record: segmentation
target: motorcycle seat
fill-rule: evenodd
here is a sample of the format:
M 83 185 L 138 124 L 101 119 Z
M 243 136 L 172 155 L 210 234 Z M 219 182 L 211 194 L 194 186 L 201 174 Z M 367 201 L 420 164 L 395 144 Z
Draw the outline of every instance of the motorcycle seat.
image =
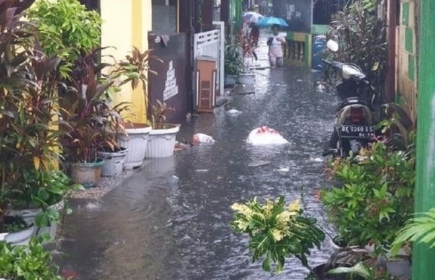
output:
M 370 105 L 368 101 L 359 97 L 348 97 L 350 98 L 346 98 L 344 101 L 343 100 L 340 107 L 342 108 L 349 105 L 356 104 L 357 104 L 369 107 Z

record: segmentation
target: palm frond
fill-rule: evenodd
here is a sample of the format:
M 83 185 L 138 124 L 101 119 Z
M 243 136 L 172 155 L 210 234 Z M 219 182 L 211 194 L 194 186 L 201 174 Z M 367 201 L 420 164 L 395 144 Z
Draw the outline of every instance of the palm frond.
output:
M 404 243 L 410 241 L 410 242 L 423 243 L 427 244 L 431 247 L 435 247 L 435 207 L 426 212 L 417 214 L 417 216 L 409 220 L 409 221 L 402 230 L 400 230 L 393 244 L 392 249 L 392 254 L 396 255 Z

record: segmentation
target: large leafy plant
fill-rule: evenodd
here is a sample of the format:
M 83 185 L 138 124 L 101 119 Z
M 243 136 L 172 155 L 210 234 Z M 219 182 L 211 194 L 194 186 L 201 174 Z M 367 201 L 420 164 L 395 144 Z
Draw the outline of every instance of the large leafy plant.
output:
M 77 0 L 37 0 L 35 4 L 29 9 L 28 18 L 32 21 L 37 23 L 38 27 L 38 33 L 43 51 L 49 55 L 57 55 L 63 60 L 64 74 L 64 78 L 68 77 L 69 72 L 72 68 L 75 60 L 79 57 L 82 52 L 87 53 L 94 49 L 100 45 L 102 19 L 98 12 L 89 10 Z
M 378 0 L 357 0 L 348 2 L 350 3 L 344 7 L 343 11 L 338 12 L 331 23 L 331 28 L 329 34 L 330 38 L 338 41 L 340 47 L 339 52 L 334 54 L 334 59 L 340 61 L 350 63 L 354 63 L 359 66 L 368 77 L 374 86 L 376 91 L 381 93 L 384 92 L 384 87 L 386 78 L 388 57 L 388 53 L 386 31 L 387 24 L 384 15 L 378 18 L 377 6 L 382 2 Z
M 171 111 L 174 111 L 175 109 L 169 106 L 166 102 L 162 102 L 158 100 L 157 99 L 156 104 L 154 104 L 151 108 L 151 124 L 153 129 L 163 129 L 167 127 L 168 125 L 166 122 L 166 114 Z
M 38 227 L 48 226 L 52 222 L 59 222 L 62 211 L 64 210 L 69 213 L 71 210 L 67 204 L 67 201 L 72 192 L 78 190 L 82 190 L 83 186 L 76 184 L 72 184 L 71 179 L 61 170 L 31 170 L 23 170 L 23 178 L 27 185 L 21 192 L 12 195 L 11 199 L 11 203 L 15 209 L 31 209 L 29 208 L 42 209 L 36 216 L 35 223 Z M 53 207 L 63 200 L 64 200 L 63 205 L 59 205 L 59 207 Z
M 340 237 L 346 241 L 348 245 L 365 245 L 372 242 L 377 250 L 390 246 L 398 230 L 402 227 L 413 211 L 413 197 L 415 178 L 415 150 L 412 143 L 406 151 L 394 150 L 385 142 L 380 141 L 372 144 L 370 148 L 362 150 L 359 158 L 336 159 L 332 161 L 328 170 L 338 185 L 321 192 L 321 198 L 330 221 L 335 227 Z
M 23 16 L 22 9 L 31 5 L 34 1 L 0 0 L 0 180 L 1 184 L 0 193 L 0 232 L 3 225 L 3 216 L 6 210 L 17 196 L 39 186 L 34 186 L 30 173 L 46 172 L 54 167 L 59 158 L 58 149 L 58 138 L 62 133 L 56 128 L 56 120 L 58 109 L 57 94 L 59 71 L 59 59 L 46 56 L 40 49 L 35 31 L 35 26 L 32 22 L 20 20 Z
M 68 89 L 68 93 L 63 100 L 63 120 L 62 127 L 67 132 L 62 141 L 66 158 L 71 162 L 94 162 L 97 158 L 97 152 L 102 149 L 115 149 L 117 146 L 115 134 L 123 130 L 123 122 L 122 111 L 127 110 L 128 103 L 121 103 L 113 106 L 105 93 L 113 86 L 114 81 L 109 79 L 101 81 L 98 76 L 108 64 L 98 64 L 96 61 L 96 55 L 100 49 L 96 49 L 89 53 L 81 56 L 75 61 L 71 77 L 72 86 Z
M 125 60 L 119 62 L 113 74 L 113 79 L 120 79 L 121 81 L 118 86 L 121 86 L 125 84 L 130 83 L 132 90 L 136 89 L 141 84 L 143 95 L 144 93 L 145 108 L 148 109 L 149 103 L 148 92 L 147 88 L 148 74 L 150 73 L 156 75 L 158 74 L 155 71 L 151 70 L 149 64 L 150 60 L 153 59 L 162 62 L 161 60 L 154 56 L 152 56 L 152 50 L 146 50 L 142 52 L 136 47 L 133 47 L 131 54 L 127 55 L 126 56 Z
M 275 201 L 267 200 L 263 205 L 255 198 L 244 204 L 235 203 L 231 207 L 235 213 L 233 221 L 231 222 L 232 228 L 237 232 L 246 233 L 250 236 L 249 247 L 253 252 L 253 261 L 256 261 L 264 256 L 263 265 L 263 270 L 270 271 L 272 262 L 277 264 L 276 269 L 278 272 L 282 270 L 285 262 L 285 257 L 294 256 L 300 260 L 304 266 L 310 269 L 307 258 L 310 254 L 310 249 L 315 247 L 319 248 L 325 236 L 323 231 L 317 227 L 315 219 L 304 216 L 298 200 L 292 203 L 287 206 L 283 197 L 281 197 Z
M 225 47 L 224 60 L 224 69 L 225 75 L 238 75 L 244 71 L 244 63 L 243 58 L 241 52 L 241 47 L 237 44 L 227 43 Z
M 404 244 L 410 242 L 424 244 L 428 245 L 430 248 L 435 247 L 435 208 L 431 208 L 428 212 L 418 213 L 413 218 L 409 219 L 404 227 L 398 232 L 393 244 L 392 251 L 393 254 L 397 254 Z

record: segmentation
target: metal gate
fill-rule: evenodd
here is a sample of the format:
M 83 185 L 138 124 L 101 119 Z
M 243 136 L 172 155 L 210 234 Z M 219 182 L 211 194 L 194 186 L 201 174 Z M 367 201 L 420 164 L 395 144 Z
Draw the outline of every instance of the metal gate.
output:
M 216 60 L 217 69 L 216 70 L 216 89 L 219 94 L 223 96 L 223 89 L 224 45 L 224 22 L 212 22 L 218 29 L 213 30 L 205 32 L 194 34 L 193 55 L 193 63 L 194 67 L 193 84 L 195 94 L 198 96 L 197 87 L 197 75 L 196 62 L 197 58 L 203 56 L 207 56 L 212 58 Z

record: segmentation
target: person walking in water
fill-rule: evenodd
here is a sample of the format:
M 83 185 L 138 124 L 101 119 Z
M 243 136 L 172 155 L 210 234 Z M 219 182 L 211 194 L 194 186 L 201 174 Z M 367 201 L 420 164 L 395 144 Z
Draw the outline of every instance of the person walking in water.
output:
M 269 47 L 269 56 L 270 64 L 271 68 L 280 67 L 284 66 L 283 65 L 283 51 L 282 46 L 286 44 L 285 38 L 281 36 L 279 36 L 279 25 L 276 24 L 272 26 L 272 35 L 268 38 L 267 43 Z

